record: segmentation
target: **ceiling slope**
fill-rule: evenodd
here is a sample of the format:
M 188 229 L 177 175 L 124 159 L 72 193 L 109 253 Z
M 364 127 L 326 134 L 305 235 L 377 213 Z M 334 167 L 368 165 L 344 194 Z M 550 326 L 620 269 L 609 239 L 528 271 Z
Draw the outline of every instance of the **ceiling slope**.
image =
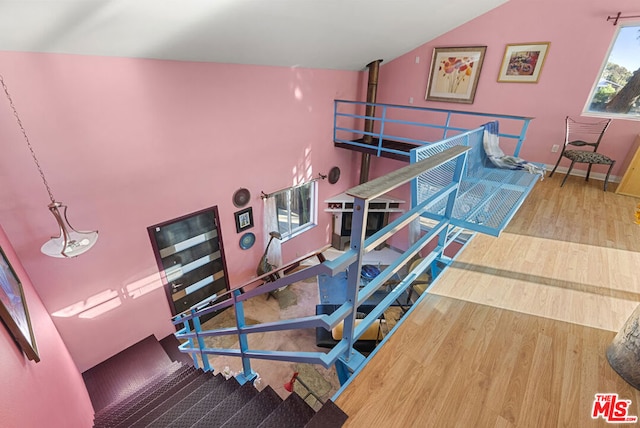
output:
M 16 0 L 0 1 L 0 50 L 110 56 L 186 61 L 211 62 L 351 70 L 361 70 L 370 61 L 381 58 L 389 61 L 502 4 L 508 0 L 330 0 Z

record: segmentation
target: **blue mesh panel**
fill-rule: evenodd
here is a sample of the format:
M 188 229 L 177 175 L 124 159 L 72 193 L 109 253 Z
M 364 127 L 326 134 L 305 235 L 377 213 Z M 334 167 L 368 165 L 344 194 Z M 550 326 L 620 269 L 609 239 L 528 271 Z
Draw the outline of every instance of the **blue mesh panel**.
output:
M 472 230 L 496 236 L 503 230 L 522 203 L 524 199 L 539 177 L 526 171 L 499 169 L 493 166 L 487 158 L 482 145 L 483 128 L 478 129 L 426 146 L 416 149 L 415 156 L 417 162 L 455 145 L 462 145 L 471 147 L 452 214 L 452 224 Z M 456 161 L 451 161 L 421 175 L 416 180 L 417 199 L 416 205 L 452 182 Z M 446 205 L 446 200 L 442 200 L 428 207 L 427 212 L 437 215 L 443 215 Z

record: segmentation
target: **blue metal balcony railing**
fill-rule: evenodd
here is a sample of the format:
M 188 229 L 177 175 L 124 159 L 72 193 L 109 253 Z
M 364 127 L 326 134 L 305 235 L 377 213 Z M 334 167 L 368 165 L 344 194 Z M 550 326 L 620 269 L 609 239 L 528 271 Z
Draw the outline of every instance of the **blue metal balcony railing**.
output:
M 459 194 L 451 214 L 451 225 L 461 228 L 494 236 L 498 236 L 511 220 L 541 176 L 524 170 L 513 170 L 496 168 L 484 154 L 483 143 L 484 127 L 475 129 L 432 144 L 420 146 L 412 150 L 410 154 L 411 162 L 418 162 L 444 150 L 449 147 L 461 145 L 471 149 L 460 185 Z M 422 174 L 412 182 L 412 204 L 418 204 L 448 185 L 455 172 L 450 165 L 443 165 Z M 432 207 L 423 217 L 436 221 L 442 220 L 446 204 L 441 203 Z
M 406 143 L 410 146 L 428 145 L 477 128 L 489 121 L 499 120 L 501 132 L 497 136 L 506 140 L 504 152 L 515 156 L 519 155 L 530 122 L 533 118 L 520 116 L 439 109 L 423 107 L 341 100 L 334 100 L 334 141 L 355 147 L 376 149 L 376 156 L 382 156 L 386 153 L 409 158 L 409 151 L 386 147 L 383 143 L 387 141 Z M 374 123 L 373 132 L 363 131 L 365 119 Z M 373 106 L 375 113 L 368 117 L 364 112 L 366 106 Z M 369 144 L 362 141 L 366 135 L 373 141 Z
M 174 317 L 173 324 L 182 326 L 175 336 L 187 341 L 180 346 L 180 352 L 192 354 L 195 366 L 212 371 L 208 358 L 211 354 L 237 357 L 242 359 L 243 371 L 237 378 L 241 382 L 251 381 L 256 377 L 251 368 L 251 358 L 319 364 L 327 368 L 335 363 L 341 383 L 345 382 L 366 358 L 353 349 L 354 343 L 367 329 L 443 252 L 447 243 L 438 246 L 426 260 L 406 275 L 369 314 L 365 319 L 355 324 L 356 315 L 359 306 L 431 242 L 439 239 L 439 234 L 447 230 L 469 148 L 457 146 L 449 148 L 431 157 L 349 190 L 347 193 L 354 197 L 354 212 L 352 223 L 351 248 L 338 258 L 315 265 L 252 289 L 259 277 L 229 293 L 231 297 L 221 301 L 213 297 Z M 250 298 L 261 296 L 285 286 L 318 275 L 334 278 L 347 271 L 346 300 L 333 314 L 315 315 L 247 326 L 244 314 L 243 303 Z M 365 227 L 369 201 L 413 179 L 426 171 L 448 163 L 452 164 L 455 171 L 451 182 L 369 238 L 365 239 Z M 375 279 L 361 289 L 359 282 L 363 256 L 429 210 L 431 206 L 444 200 L 448 203 L 443 218 L 431 231 L 423 236 L 402 254 Z M 344 322 L 343 337 L 329 352 L 296 352 L 250 348 L 247 336 L 253 333 L 321 327 L 329 330 Z M 199 320 L 201 316 L 226 308 L 234 305 L 237 326 L 214 330 L 203 330 Z M 232 349 L 212 348 L 207 345 L 206 338 L 233 334 L 238 337 L 239 347 Z
M 504 151 L 518 157 L 531 118 L 381 104 L 376 104 L 379 116 L 368 117 L 359 113 L 367 103 L 351 101 L 336 101 L 334 141 L 358 145 L 364 143 L 355 141 L 365 135 L 371 136 L 378 155 L 390 149 L 383 147 L 383 141 L 389 139 L 411 144 L 408 151 L 398 151 L 412 163 L 393 172 L 350 189 L 346 193 L 354 198 L 350 247 L 342 256 L 256 286 L 274 272 L 258 277 L 218 298 L 213 297 L 174 317 L 173 323 L 181 327 L 175 336 L 186 341 L 180 347 L 181 352 L 190 353 L 196 366 L 212 371 L 208 356 L 221 355 L 242 358 L 243 372 L 237 376 L 240 382 L 252 381 L 256 376 L 251 367 L 251 359 L 259 359 L 319 364 L 326 368 L 334 364 L 343 388 L 366 362 L 365 357 L 354 349 L 354 344 L 379 317 L 429 268 L 435 277 L 440 267 L 450 262 L 443 252 L 464 233 L 465 243 L 474 231 L 496 235 L 504 228 L 522 203 L 539 177 L 524 171 L 500 170 L 487 162 L 482 145 L 483 123 L 500 118 L 501 136 L 510 142 Z M 285 286 L 317 276 L 325 286 L 343 287 L 345 298 L 332 313 L 306 316 L 247 326 L 243 304 L 249 299 L 267 294 Z M 251 334 L 297 329 L 323 328 L 329 331 L 343 322 L 343 338 L 328 352 L 287 351 L 251 348 L 248 338 Z M 422 234 L 401 254 L 375 278 L 363 286 L 360 281 L 364 255 L 415 222 L 421 223 Z M 365 237 L 369 201 L 406 183 L 411 183 L 411 208 L 372 236 Z M 204 331 L 199 320 L 201 316 L 233 306 L 235 313 L 235 326 Z M 363 319 L 355 322 L 358 308 L 392 279 L 408 271 Z M 239 339 L 237 348 L 215 348 L 208 345 L 207 338 L 234 335 Z M 405 268 L 428 246 L 429 253 L 413 270 Z M 375 120 L 373 132 L 363 132 L 358 124 L 366 119 Z M 402 319 L 382 341 L 381 347 L 400 324 Z M 286 265 L 276 271 L 285 271 Z

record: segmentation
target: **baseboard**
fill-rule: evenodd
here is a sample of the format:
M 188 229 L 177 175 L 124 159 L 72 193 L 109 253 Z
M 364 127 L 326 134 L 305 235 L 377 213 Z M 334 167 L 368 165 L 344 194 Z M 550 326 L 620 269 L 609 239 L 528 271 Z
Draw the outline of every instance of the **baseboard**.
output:
M 589 178 L 601 181 L 604 181 L 606 177 L 606 173 L 595 172 L 592 170 Z M 571 172 L 570 176 L 576 176 L 584 178 L 586 177 L 586 170 L 580 170 L 574 168 Z M 609 180 L 610 183 L 620 183 L 621 177 L 613 175 L 610 175 Z M 556 169 L 555 173 L 566 174 L 568 169 L 569 168 L 560 166 Z M 546 165 L 547 175 L 553 170 L 553 165 Z

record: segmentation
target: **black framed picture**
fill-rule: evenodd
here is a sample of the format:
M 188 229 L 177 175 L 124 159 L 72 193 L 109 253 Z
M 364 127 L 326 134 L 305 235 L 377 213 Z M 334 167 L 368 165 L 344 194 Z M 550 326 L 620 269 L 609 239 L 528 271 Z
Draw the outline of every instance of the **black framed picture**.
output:
M 27 357 L 31 360 L 38 362 L 40 361 L 25 298 L 22 286 L 13 268 L 10 264 L 2 248 L 0 248 L 0 317 Z
M 251 207 L 238 211 L 233 214 L 235 215 L 236 229 L 237 233 L 251 228 L 254 226 L 253 221 L 252 208 Z

